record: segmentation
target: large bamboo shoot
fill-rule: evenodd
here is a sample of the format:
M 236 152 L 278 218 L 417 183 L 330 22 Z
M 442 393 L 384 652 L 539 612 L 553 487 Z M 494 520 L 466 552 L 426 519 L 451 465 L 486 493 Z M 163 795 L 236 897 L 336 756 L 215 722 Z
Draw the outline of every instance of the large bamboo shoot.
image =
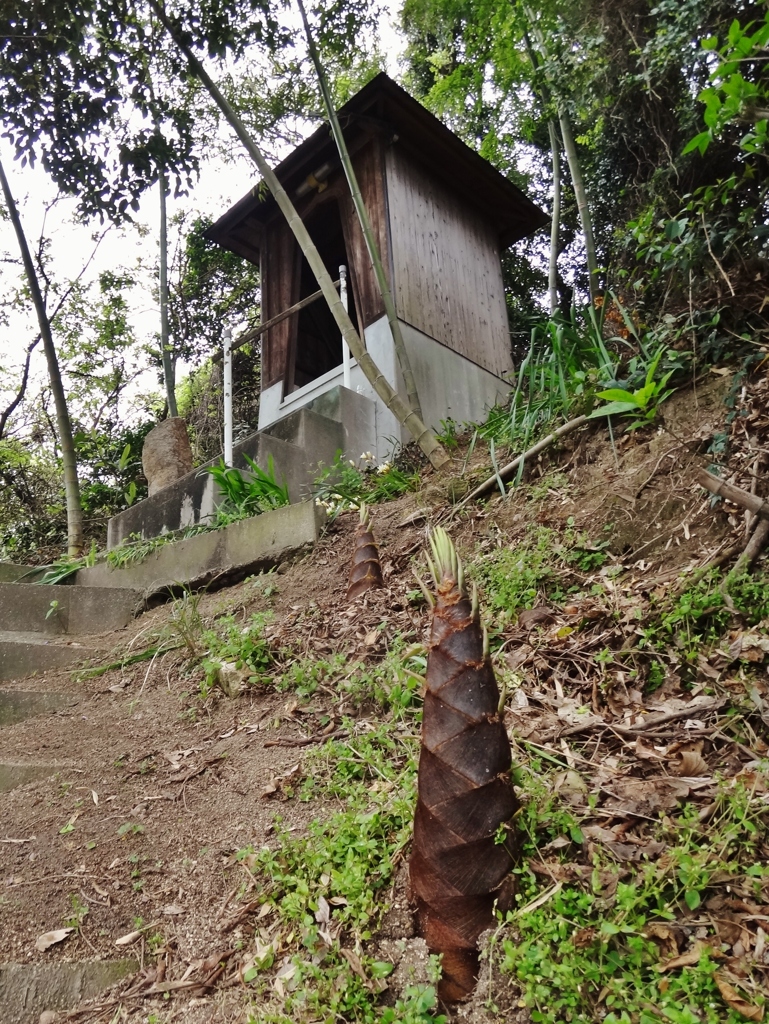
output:
M 410 881 L 421 932 L 431 952 L 442 954 L 443 975 L 438 994 L 449 1003 L 466 997 L 475 985 L 479 963 L 477 937 L 493 924 L 493 905 L 513 865 L 514 847 L 513 833 L 504 826 L 510 823 L 519 805 L 510 781 L 511 753 L 509 741 L 499 711 L 499 694 L 475 600 L 467 597 L 458 556 L 446 532 L 438 528 L 431 539 L 436 593 L 428 658 L 413 848 L 410 864 Z

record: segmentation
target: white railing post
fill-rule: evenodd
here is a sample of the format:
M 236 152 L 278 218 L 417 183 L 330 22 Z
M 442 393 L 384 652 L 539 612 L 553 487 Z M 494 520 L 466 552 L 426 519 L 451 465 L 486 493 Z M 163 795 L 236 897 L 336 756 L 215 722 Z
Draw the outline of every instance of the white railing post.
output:
M 343 386 L 347 389 L 351 389 L 351 356 L 349 348 L 343 337 L 342 339 L 343 369 Z M 347 280 L 347 269 L 345 265 L 340 265 L 339 269 L 340 291 L 340 298 L 345 311 L 348 311 Z
M 231 467 L 233 463 L 233 422 L 232 399 L 232 331 L 228 327 L 223 333 L 223 393 L 224 415 L 224 461 L 226 466 Z

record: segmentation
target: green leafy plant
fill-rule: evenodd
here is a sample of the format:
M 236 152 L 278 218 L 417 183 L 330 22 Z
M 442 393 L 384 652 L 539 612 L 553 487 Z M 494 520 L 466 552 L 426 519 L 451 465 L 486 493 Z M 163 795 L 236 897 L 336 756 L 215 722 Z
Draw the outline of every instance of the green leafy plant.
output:
M 631 392 L 622 388 L 611 388 L 597 392 L 596 397 L 605 400 L 607 404 L 596 409 L 590 414 L 591 418 L 632 413 L 639 417 L 630 424 L 628 429 L 633 430 L 654 420 L 659 406 L 663 402 L 672 394 L 674 389 L 665 387 L 675 370 L 669 370 L 661 376 L 659 380 L 654 380 L 660 362 L 665 352 L 661 347 L 649 364 L 643 386 Z
M 344 459 L 340 450 L 331 466 L 323 468 L 316 479 L 313 489 L 313 494 L 317 503 L 324 507 L 333 516 L 346 509 L 358 508 L 363 504 L 376 504 L 392 500 L 409 491 L 417 489 L 420 483 L 420 477 L 418 471 L 408 471 L 401 469 L 391 461 L 377 465 L 371 453 L 365 453 L 361 458 L 363 465 L 362 469 L 352 460 Z
M 79 931 L 86 917 L 88 916 L 90 908 L 87 904 L 82 902 L 76 893 L 69 894 L 69 900 L 71 908 L 71 913 L 64 920 L 64 926 Z
M 266 511 L 284 506 L 290 503 L 287 485 L 277 483 L 273 455 L 268 455 L 268 468 L 264 470 L 246 454 L 242 455 L 250 469 L 246 475 L 236 468 L 226 466 L 223 460 L 206 470 L 214 479 L 223 496 L 223 500 L 217 508 L 217 520 L 220 525 L 242 518 L 258 515 Z

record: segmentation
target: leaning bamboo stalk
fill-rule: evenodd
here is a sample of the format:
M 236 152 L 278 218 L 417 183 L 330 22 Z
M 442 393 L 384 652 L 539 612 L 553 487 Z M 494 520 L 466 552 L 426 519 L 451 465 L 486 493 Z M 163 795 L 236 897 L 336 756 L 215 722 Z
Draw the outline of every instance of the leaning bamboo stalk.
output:
M 332 101 L 327 81 L 310 28 L 302 0 L 297 0 L 302 18 L 310 54 L 317 74 L 323 101 L 348 184 L 353 202 L 369 255 L 392 335 L 394 346 L 406 389 L 408 403 L 418 417 L 423 418 L 416 384 L 397 313 L 367 210 L 365 205 L 337 114 Z
M 401 398 L 387 380 L 363 345 L 343 305 L 314 243 L 285 190 L 237 114 L 215 84 L 189 46 L 178 37 L 167 15 L 157 0 L 149 0 L 149 4 L 178 47 L 185 55 L 195 76 L 199 79 L 211 96 L 255 163 L 289 225 L 322 291 L 331 312 L 353 356 L 374 390 L 401 425 L 407 429 L 435 468 L 439 468 L 449 462 L 449 457 L 433 432 Z
M 511 748 L 500 712 L 500 695 L 489 658 L 486 634 L 480 624 L 477 601 L 466 594 L 460 560 L 448 535 L 438 527 L 431 538 L 431 568 L 436 587 L 431 633 L 427 668 L 413 846 L 409 866 L 411 891 L 417 907 L 420 930 L 431 952 L 442 954 L 442 976 L 438 994 L 449 1003 L 465 998 L 475 986 L 479 964 L 477 941 L 480 934 L 494 923 L 493 907 L 513 866 L 515 843 L 510 826 L 519 806 L 510 780 Z
M 479 485 L 459 503 L 455 507 L 454 512 L 469 502 L 485 495 L 497 485 L 499 480 L 506 481 L 518 468 L 520 464 L 536 456 L 560 438 L 575 430 L 587 421 L 589 417 L 584 414 L 569 421 L 554 431 L 518 457 L 503 467 L 496 473 Z
M 561 212 L 561 182 L 560 145 L 555 122 L 551 119 L 548 123 L 552 160 L 553 194 L 549 264 L 549 284 L 550 308 L 551 316 L 555 314 L 558 308 L 558 248 Z

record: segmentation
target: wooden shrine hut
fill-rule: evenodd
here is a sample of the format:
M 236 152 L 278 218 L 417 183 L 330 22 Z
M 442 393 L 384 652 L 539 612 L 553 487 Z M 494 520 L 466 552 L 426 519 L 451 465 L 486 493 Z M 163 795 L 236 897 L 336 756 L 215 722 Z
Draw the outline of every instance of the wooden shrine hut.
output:
M 548 218 L 515 186 L 388 77 L 380 73 L 339 110 L 339 116 L 387 273 L 427 422 L 438 428 L 442 420 L 475 421 L 509 393 L 508 376 L 513 368 L 500 256 L 507 247 L 547 223 Z M 322 297 L 274 324 L 262 335 L 262 376 L 259 430 L 265 430 L 305 406 L 345 420 L 345 390 L 350 413 L 361 426 L 349 432 L 351 449 L 370 448 L 382 456 L 398 441 L 408 440 L 353 361 L 349 389 L 343 389 L 343 340 Z M 341 265 L 349 269 L 349 313 L 380 369 L 405 398 L 389 328 L 342 167 L 326 123 L 280 163 L 275 172 L 294 203 L 334 280 Z M 208 238 L 261 267 L 262 323 L 267 323 L 318 291 L 317 283 L 274 199 L 257 186 L 208 229 Z M 348 398 L 351 390 L 367 402 Z

